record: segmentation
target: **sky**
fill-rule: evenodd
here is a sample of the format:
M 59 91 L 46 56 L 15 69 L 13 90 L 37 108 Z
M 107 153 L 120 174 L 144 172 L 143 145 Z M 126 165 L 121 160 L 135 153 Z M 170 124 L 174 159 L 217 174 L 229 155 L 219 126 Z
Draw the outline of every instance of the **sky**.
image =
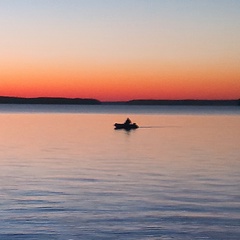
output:
M 240 99 L 240 0 L 234 0 L 65 0 L 0 0 L 0 96 L 36 97 L 43 96 L 53 97 L 94 98 L 104 101 L 118 101 L 136 99 Z

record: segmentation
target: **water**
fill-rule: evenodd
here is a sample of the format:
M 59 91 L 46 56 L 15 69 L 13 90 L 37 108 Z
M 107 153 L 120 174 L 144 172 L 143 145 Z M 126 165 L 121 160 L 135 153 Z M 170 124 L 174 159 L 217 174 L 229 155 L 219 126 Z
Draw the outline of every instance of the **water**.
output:
M 0 221 L 0 239 L 8 240 L 23 239 L 57 239 L 61 240 L 80 239 L 175 239 L 179 240 L 202 239 L 226 240 L 230 239 L 240 240 L 240 147 L 240 108 L 218 107 L 163 107 L 85 106 L 31 106 L 1 105 L 0 110 Z M 128 116 L 142 127 L 130 132 L 113 130 L 113 123 L 124 121 Z

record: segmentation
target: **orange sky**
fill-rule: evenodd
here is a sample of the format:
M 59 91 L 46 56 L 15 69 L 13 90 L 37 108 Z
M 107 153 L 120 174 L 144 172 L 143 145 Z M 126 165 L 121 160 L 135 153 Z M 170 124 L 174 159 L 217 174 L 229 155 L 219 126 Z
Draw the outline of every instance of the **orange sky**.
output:
M 40 1 L 36 5 L 25 0 L 21 2 L 13 0 L 14 4 L 0 2 L 0 19 L 3 27 L 0 33 L 0 95 L 29 97 L 48 96 L 90 98 L 113 101 L 136 99 L 240 99 L 240 31 L 240 18 L 236 7 L 240 7 L 239 1 L 233 1 L 227 5 L 220 0 L 217 5 L 212 1 L 203 1 L 199 3 L 191 3 L 187 1 L 168 3 L 153 0 L 149 1 L 121 1 L 105 5 L 93 0 L 88 3 L 79 2 L 74 0 L 63 1 L 59 4 Z
M 11 96 L 33 97 L 44 96 L 56 96 L 69 97 L 96 98 L 102 100 L 124 100 L 144 98 L 159 99 L 236 99 L 240 97 L 240 72 L 236 66 L 226 66 L 223 64 L 218 67 L 214 65 L 195 66 L 196 64 L 189 66 L 178 65 L 162 63 L 149 66 L 142 64 L 136 65 L 126 64 L 121 66 L 117 65 L 98 65 L 89 64 L 82 67 L 69 65 L 66 66 L 62 65 L 56 66 L 50 63 L 45 65 L 41 64 L 36 65 L 28 63 L 20 64 L 16 63 L 15 67 L 11 64 L 5 66 L 3 71 L 0 72 L 1 84 L 0 95 Z

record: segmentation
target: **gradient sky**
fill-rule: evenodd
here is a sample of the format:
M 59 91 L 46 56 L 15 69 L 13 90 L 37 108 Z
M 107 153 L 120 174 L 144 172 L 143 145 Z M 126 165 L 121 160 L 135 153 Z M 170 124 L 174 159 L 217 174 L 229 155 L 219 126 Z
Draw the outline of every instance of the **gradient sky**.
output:
M 240 99 L 240 0 L 234 0 L 20 0 L 0 0 L 0 95 L 29 97 L 46 96 L 78 97 L 83 98 L 89 97 L 101 100 L 125 100 L 146 98 L 159 99 Z

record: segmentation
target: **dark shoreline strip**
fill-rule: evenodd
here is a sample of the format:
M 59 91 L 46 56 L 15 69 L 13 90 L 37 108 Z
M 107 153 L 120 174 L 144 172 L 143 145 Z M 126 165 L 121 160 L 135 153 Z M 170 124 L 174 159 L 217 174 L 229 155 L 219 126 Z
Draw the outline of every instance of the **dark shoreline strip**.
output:
M 47 97 L 31 98 L 27 98 L 9 97 L 0 97 L 0 104 L 51 104 L 70 105 L 78 105 L 83 104 L 94 105 L 101 104 L 101 102 L 95 99 L 91 99 L 73 98 L 55 98 Z
M 146 99 L 134 100 L 117 102 L 102 102 L 96 99 L 86 98 L 66 98 L 58 97 L 60 98 L 48 97 L 26 98 L 16 97 L 0 96 L 0 104 L 43 104 L 74 105 L 85 105 L 83 104 L 92 105 L 97 105 L 101 104 L 108 105 L 153 105 L 165 106 L 163 105 L 169 106 L 173 105 L 174 106 L 240 106 L 240 99 L 234 100 L 193 100 L 189 99 L 185 100 L 158 100 Z

